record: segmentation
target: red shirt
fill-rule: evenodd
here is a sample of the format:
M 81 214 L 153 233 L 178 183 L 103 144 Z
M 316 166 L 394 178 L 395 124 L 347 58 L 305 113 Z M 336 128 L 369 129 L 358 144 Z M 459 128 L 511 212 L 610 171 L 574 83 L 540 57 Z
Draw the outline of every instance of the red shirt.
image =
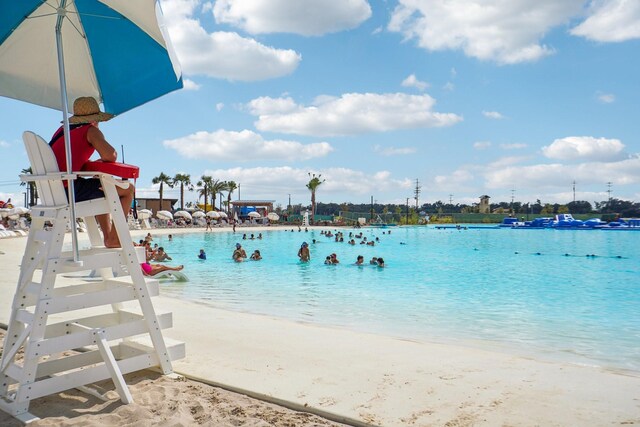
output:
M 92 124 L 87 124 L 70 130 L 71 140 L 72 171 L 81 171 L 83 166 L 90 158 L 96 150 L 87 140 L 87 134 Z M 53 142 L 51 146 L 57 161 L 60 172 L 67 172 L 67 167 L 65 151 L 64 136 L 60 132 L 60 136 Z M 54 136 L 62 129 L 60 127 Z

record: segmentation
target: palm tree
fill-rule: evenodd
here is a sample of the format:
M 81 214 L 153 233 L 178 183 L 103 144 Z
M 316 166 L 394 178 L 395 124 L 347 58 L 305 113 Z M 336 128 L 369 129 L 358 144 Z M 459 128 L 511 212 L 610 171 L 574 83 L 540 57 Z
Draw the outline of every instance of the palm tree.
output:
M 226 183 L 227 199 L 227 209 L 230 209 L 231 203 L 231 196 L 234 191 L 238 188 L 237 183 L 234 181 L 227 181 Z
M 198 181 L 196 185 L 200 188 L 198 192 L 199 197 L 204 195 L 204 207 L 205 213 L 207 210 L 207 206 L 208 198 L 207 198 L 213 179 L 212 177 L 203 175 L 200 181 Z
M 315 194 L 317 189 L 321 184 L 325 182 L 325 180 L 321 180 L 321 173 L 316 176 L 315 172 L 314 174 L 309 173 L 307 174 L 311 177 L 310 181 L 305 186 L 310 190 L 311 194 L 311 207 L 312 209 L 311 222 L 313 225 L 315 214 L 315 207 L 316 203 Z
M 173 179 L 171 186 L 172 187 L 178 183 L 180 183 L 180 202 L 181 210 L 184 209 L 184 189 L 186 186 L 188 191 L 193 191 L 193 186 L 191 182 L 189 174 L 176 174 Z
M 37 188 L 34 181 L 29 182 L 20 182 L 20 186 L 28 185 L 27 191 L 29 195 L 29 206 L 33 206 L 37 204 L 38 197 Z M 27 168 L 23 169 L 21 171 L 22 174 L 32 174 L 32 167 Z
M 211 197 L 211 201 L 212 207 L 215 207 L 215 202 L 217 194 L 223 192 L 221 191 L 225 191 L 226 187 L 225 182 L 220 180 L 212 180 L 210 188 Z
M 158 176 L 153 178 L 152 181 L 153 184 L 160 184 L 159 191 L 159 199 L 160 205 L 159 210 L 163 210 L 163 185 L 166 184 L 171 187 L 173 185 L 170 177 L 162 172 Z

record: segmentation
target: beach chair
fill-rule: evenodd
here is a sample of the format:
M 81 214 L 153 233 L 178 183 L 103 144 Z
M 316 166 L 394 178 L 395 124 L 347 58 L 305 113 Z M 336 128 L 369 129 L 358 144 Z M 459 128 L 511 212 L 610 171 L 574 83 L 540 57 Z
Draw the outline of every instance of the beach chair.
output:
M 76 214 L 87 225 L 90 247 L 80 250 L 78 263 L 74 261 L 73 252 L 63 250 L 64 236 L 70 219 L 70 208 L 62 181 L 68 176 L 60 172 L 52 150 L 42 138 L 31 132 L 24 132 L 23 138 L 33 174 L 21 176 L 22 181 L 35 181 L 41 204 L 32 207 L 32 221 L 27 240 L 0 365 L 0 409 L 25 422 L 35 419 L 28 411 L 30 400 L 111 378 L 122 401 L 130 404 L 132 398 L 122 374 L 156 366 L 166 375 L 172 372 L 171 361 L 184 357 L 184 344 L 178 343 L 168 344 L 160 332 L 172 324 L 171 313 L 156 315 L 151 298 L 158 295 L 158 280 L 144 277 L 140 267 L 140 258 L 134 247 L 115 187 L 129 184 L 106 174 L 94 172 L 74 173 L 72 177 L 86 175 L 100 177 L 106 197 L 77 203 Z M 94 215 L 110 213 L 123 248 L 105 249 Z M 70 273 L 96 270 L 100 277 L 90 281 L 83 277 L 70 277 Z M 122 303 L 133 301 L 134 309 L 124 310 Z

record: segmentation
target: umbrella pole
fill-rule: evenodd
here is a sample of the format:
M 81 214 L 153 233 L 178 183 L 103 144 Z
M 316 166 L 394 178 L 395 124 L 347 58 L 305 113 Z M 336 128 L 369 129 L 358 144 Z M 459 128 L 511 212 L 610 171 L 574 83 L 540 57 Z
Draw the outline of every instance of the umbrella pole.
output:
M 61 0 L 58 10 L 58 14 L 55 28 L 59 74 L 61 94 L 61 102 L 63 114 L 63 122 L 66 162 L 67 164 L 67 173 L 68 191 L 70 207 L 70 226 L 72 235 L 73 257 L 73 263 L 77 265 L 83 265 L 79 258 L 79 250 L 76 223 L 75 201 L 74 180 L 71 176 L 72 172 L 72 157 L 71 152 L 70 129 L 68 117 L 68 104 L 64 60 L 62 40 L 62 24 L 65 17 L 65 12 L 66 0 Z

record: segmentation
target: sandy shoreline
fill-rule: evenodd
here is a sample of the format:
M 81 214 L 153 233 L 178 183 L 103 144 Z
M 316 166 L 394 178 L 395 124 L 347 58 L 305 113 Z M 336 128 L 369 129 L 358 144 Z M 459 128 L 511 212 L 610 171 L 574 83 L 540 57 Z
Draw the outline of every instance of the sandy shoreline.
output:
M 471 425 L 565 426 L 580 425 L 594 426 L 615 424 L 640 425 L 640 377 L 596 368 L 546 362 L 495 352 L 452 345 L 415 342 L 300 323 L 256 315 L 219 310 L 200 304 L 160 296 L 154 301 L 158 311 L 173 311 L 174 327 L 165 332 L 166 336 L 187 343 L 187 358 L 174 363 L 174 369 L 179 373 L 286 401 L 373 424 L 386 426 Z M 0 279 L 0 322 L 7 324 L 25 242 L 24 238 L 0 239 L 0 262 L 4 272 Z M 152 234 L 190 232 L 183 229 L 151 230 Z M 146 234 L 146 230 L 131 233 L 135 236 Z M 288 425 L 252 423 L 248 425 Z

